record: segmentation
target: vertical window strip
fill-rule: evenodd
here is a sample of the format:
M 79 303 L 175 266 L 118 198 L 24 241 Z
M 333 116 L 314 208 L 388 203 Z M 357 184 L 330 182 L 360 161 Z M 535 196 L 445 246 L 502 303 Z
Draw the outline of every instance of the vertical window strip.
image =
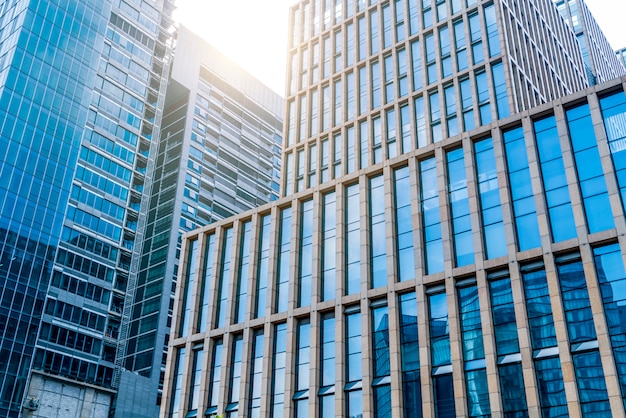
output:
M 334 178 L 339 178 L 343 174 L 342 163 L 343 147 L 344 147 L 341 133 L 338 133 L 333 136 L 333 170 Z
M 575 237 L 576 231 L 568 188 L 556 124 L 556 117 L 552 116 L 534 122 L 534 127 L 540 164 L 548 211 L 553 241 L 558 242 Z
M 609 149 L 616 175 L 621 197 L 623 207 L 626 207 L 626 94 L 621 91 L 600 99 L 600 105 L 605 129 L 608 141 Z
M 206 243 L 205 261 L 203 279 L 201 290 L 200 301 L 201 299 L 200 311 L 197 316 L 198 320 L 197 329 L 201 332 L 205 332 L 207 328 L 209 306 L 211 299 L 211 291 L 210 293 L 213 266 L 213 262 L 215 251 L 215 234 L 212 234 L 207 238 Z
M 380 63 L 377 61 L 371 63 L 371 108 L 372 110 L 378 108 L 381 104 L 381 97 L 380 74 Z
M 362 361 L 361 320 L 361 316 L 360 312 L 349 313 L 345 315 L 346 331 L 346 335 L 345 348 L 347 360 L 346 369 L 346 386 L 345 386 L 347 402 L 347 415 L 351 417 L 363 414 L 362 395 L 362 390 L 359 384 L 362 378 Z
M 212 352 L 212 360 L 209 385 L 208 402 L 209 409 L 207 410 L 207 414 L 216 412 L 219 402 L 220 383 L 221 375 L 221 368 L 223 363 L 222 354 L 222 347 L 223 345 L 222 340 L 216 340 L 214 344 Z
M 196 271 L 198 247 L 198 240 L 190 241 L 190 247 L 188 251 L 188 255 L 185 284 L 183 300 L 184 305 L 181 311 L 182 317 L 180 321 L 179 336 L 184 337 L 188 335 L 189 322 L 192 315 L 192 309 L 194 308 L 193 297 L 193 288 L 195 284 L 196 276 Z
M 309 391 L 310 381 L 309 382 L 310 370 L 310 324 L 308 319 L 303 319 L 298 322 L 297 331 L 296 369 L 296 374 L 295 378 L 296 384 L 294 398 L 295 414 L 296 418 L 306 418 L 308 415 Z
M 245 317 L 247 305 L 247 289 L 248 281 L 251 244 L 251 236 L 252 222 L 248 221 L 243 224 L 243 233 L 241 237 L 238 275 L 235 314 L 235 323 L 243 322 L 246 318 Z
M 386 132 L 387 158 L 390 159 L 397 156 L 397 146 L 396 141 L 397 137 L 395 108 L 394 110 L 393 108 L 386 111 L 386 115 L 385 119 L 386 125 Z M 376 137 L 382 129 L 381 125 L 382 123 L 380 118 L 373 119 L 374 137 L 374 143 L 376 146 Z M 378 149 L 375 145 L 374 150 L 374 163 L 378 163 L 382 161 L 382 147 Z
M 384 57 L 384 72 L 385 94 L 385 104 L 389 103 L 394 100 L 395 96 L 395 86 L 394 82 L 396 78 L 394 72 L 394 60 L 392 55 L 388 55 Z
M 368 111 L 369 107 L 368 99 L 369 95 L 369 89 L 367 77 L 367 67 L 363 66 L 359 68 L 359 115 L 362 115 Z
M 497 258 L 507 254 L 506 238 L 504 228 L 504 224 L 500 200 L 496 166 L 493 144 L 493 140 L 490 138 L 474 143 L 478 186 L 478 191 L 481 210 L 481 216 L 483 225 L 483 236 L 487 259 Z
M 347 145 L 346 143 L 347 158 L 346 167 L 347 175 L 355 171 L 356 158 L 355 151 L 355 143 L 354 128 L 355 127 L 351 126 L 346 129 L 346 139 Z
M 452 222 L 452 227 L 454 254 L 456 266 L 462 266 L 474 263 L 474 254 L 472 238 L 472 232 L 468 193 L 463 152 L 462 148 L 450 151 L 446 156 L 447 161 L 449 200 Z
M 173 385 L 172 390 L 172 398 L 170 408 L 170 416 L 174 418 L 179 418 L 180 414 L 179 413 L 180 407 L 181 393 L 183 385 L 183 375 L 184 369 L 183 365 L 185 354 L 186 349 L 183 347 L 177 351 Z
M 299 265 L 298 296 L 298 307 L 307 306 L 311 305 L 312 259 L 313 221 L 313 200 L 309 200 L 302 203 L 301 224 L 300 238 Z
M 508 94 L 506 85 L 506 81 L 504 71 L 504 66 L 502 62 L 500 62 L 491 66 L 492 74 L 492 78 L 494 86 L 495 97 L 496 101 L 496 106 L 498 114 L 498 118 L 503 118 L 508 117 L 510 113 L 508 101 Z
M 259 246 L 259 256 L 257 271 L 255 314 L 255 318 L 263 317 L 265 314 L 267 299 L 268 273 L 269 269 L 269 257 L 270 249 L 269 245 L 270 239 L 270 232 L 271 216 L 270 214 L 262 216 L 261 223 Z
M 541 246 L 537 215 L 525 143 L 524 137 L 523 128 L 519 127 L 510 130 L 503 133 L 503 137 L 506 157 L 511 197 L 515 222 L 518 246 L 519 250 L 522 251 Z
M 346 104 L 347 120 L 350 120 L 354 118 L 356 113 L 355 104 L 355 77 L 353 72 L 346 73 L 346 97 L 347 95 Z
M 260 417 L 261 397 L 262 391 L 263 365 L 264 355 L 263 357 L 264 338 L 263 329 L 254 330 L 252 356 L 250 392 L 249 411 L 251 417 L 256 418 Z
M 573 150 L 576 169 L 577 173 L 587 221 L 588 231 L 592 233 L 614 228 L 614 225 L 607 188 L 591 117 L 589 105 L 585 104 L 566 111 L 566 117 Z
M 409 167 L 403 167 L 394 171 L 394 197 L 395 219 L 395 236 L 397 256 L 397 269 L 398 281 L 405 281 L 415 279 L 415 268 L 412 219 L 411 196 L 408 191 L 411 190 L 410 186 Z
M 566 322 L 569 336 L 569 340 L 571 344 L 581 343 L 596 340 L 596 335 L 591 307 L 582 263 L 579 259 L 571 262 L 561 263 L 557 264 L 557 270 Z
M 369 156 L 370 140 L 370 136 L 368 130 L 368 124 L 367 120 L 360 122 L 359 127 L 359 141 L 360 159 L 360 163 L 359 165 L 361 169 L 369 166 Z
M 200 397 L 200 386 L 202 374 L 203 362 L 203 351 L 200 347 L 200 349 L 193 350 L 193 358 L 190 382 L 190 389 L 188 407 L 189 411 L 197 411 L 199 403 Z
M 417 144 L 416 144 L 418 148 L 424 147 L 427 145 L 426 126 L 426 117 L 424 105 L 424 99 L 421 95 L 414 100 L 414 106 L 416 129 L 416 136 Z
M 430 350 L 432 369 L 432 378 L 435 413 L 437 417 L 455 417 L 454 393 L 451 362 L 450 341 L 448 322 L 448 313 L 447 302 L 445 293 L 435 293 L 427 295 L 429 312 L 429 320 Z
M 231 354 L 230 373 L 229 392 L 230 390 L 229 399 L 229 403 L 226 410 L 230 413 L 238 410 L 238 406 L 240 390 L 241 375 L 243 355 L 243 335 L 239 334 L 234 337 L 231 344 Z
M 422 78 L 422 69 L 421 48 L 419 40 L 415 40 L 411 42 L 412 69 L 413 80 L 413 92 L 421 89 L 423 85 Z
M 370 246 L 371 284 L 372 288 L 387 286 L 386 255 L 385 206 L 384 179 L 382 175 L 370 179 L 370 194 L 369 198 L 370 214 L 369 218 L 370 222 Z
M 411 141 L 411 123 L 410 110 L 408 105 L 405 105 L 400 108 L 400 116 L 401 138 L 401 153 L 406 153 L 410 152 L 414 148 Z
M 216 328 L 220 328 L 226 325 L 226 321 L 228 297 L 228 286 L 229 280 L 232 249 L 233 228 L 230 228 L 224 231 L 224 238 L 222 250 L 222 260 L 221 271 L 219 276 L 218 291 L 218 296 L 216 309 L 215 326 Z
M 372 332 L 373 364 L 374 374 L 373 376 L 372 387 L 374 395 L 374 417 L 389 417 L 391 413 L 390 366 L 389 343 L 389 331 L 388 306 L 377 306 L 372 308 Z
M 500 54 L 501 50 L 500 46 L 500 42 L 497 23 L 497 19 L 495 6 L 496 5 L 492 4 L 484 8 L 484 12 L 485 26 L 487 34 L 488 42 L 489 56 L 493 57 Z
M 345 268 L 346 294 L 352 294 L 360 291 L 361 278 L 360 277 L 360 206 L 359 183 L 346 187 L 346 195 L 345 200 L 346 212 L 345 226 L 346 224 L 345 242 L 346 264 Z
M 324 194 L 323 199 L 322 238 L 322 291 L 321 300 L 323 301 L 335 299 L 336 273 L 336 192 Z
M 402 383 L 404 418 L 422 418 L 422 400 L 420 373 L 419 350 L 417 308 L 416 293 L 408 293 L 399 296 L 400 330 L 400 344 Z
M 287 310 L 288 304 L 288 294 L 289 274 L 290 254 L 291 230 L 292 210 L 290 206 L 282 210 L 280 216 L 280 226 L 279 239 L 280 245 L 277 263 L 276 292 L 276 299 L 275 306 L 276 312 L 283 312 Z
M 419 165 L 420 173 L 420 187 L 421 201 L 425 267 L 426 274 L 431 274 L 443 271 L 444 265 L 443 245 L 441 228 L 438 183 L 435 157 L 421 161 Z
M 335 416 L 335 359 L 335 319 L 332 313 L 327 313 L 322 315 L 320 332 L 321 350 L 320 359 L 321 357 L 320 374 L 320 388 L 318 393 L 320 402 L 320 418 L 334 418 Z
M 274 325 L 273 367 L 272 368 L 272 394 L 270 400 L 270 418 L 279 418 L 284 416 L 285 390 L 286 371 L 287 329 L 287 323 Z

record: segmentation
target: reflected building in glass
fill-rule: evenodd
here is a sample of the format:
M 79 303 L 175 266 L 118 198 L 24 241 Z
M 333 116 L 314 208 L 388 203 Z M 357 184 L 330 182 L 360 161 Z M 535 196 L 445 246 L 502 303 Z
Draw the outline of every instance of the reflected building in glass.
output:
M 624 280 L 626 177 L 622 176 L 626 134 L 626 76 L 589 89 L 585 64 L 575 35 L 551 1 L 492 2 L 411 0 L 379 1 L 321 0 L 300 2 L 291 9 L 288 83 L 281 199 L 184 235 L 161 417 L 211 416 L 292 417 L 625 416 L 626 382 L 620 315 Z

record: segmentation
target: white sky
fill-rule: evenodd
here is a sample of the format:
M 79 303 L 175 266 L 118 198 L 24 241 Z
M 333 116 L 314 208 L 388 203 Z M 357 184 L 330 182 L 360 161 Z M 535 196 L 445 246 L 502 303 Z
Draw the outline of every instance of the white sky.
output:
M 285 87 L 286 57 L 289 6 L 299 0 L 176 0 L 178 10 L 176 14 L 177 19 L 205 39 L 228 57 L 280 94 L 284 95 Z M 626 31 L 623 26 L 626 15 L 626 0 L 585 0 L 614 49 L 626 47 Z

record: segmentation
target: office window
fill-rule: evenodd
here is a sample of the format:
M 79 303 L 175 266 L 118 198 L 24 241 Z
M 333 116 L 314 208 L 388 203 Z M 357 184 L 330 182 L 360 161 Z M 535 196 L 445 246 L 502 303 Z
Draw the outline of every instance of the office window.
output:
M 423 85 L 422 78 L 422 66 L 421 49 L 419 40 L 415 40 L 411 42 L 412 75 L 413 75 L 412 79 L 413 85 L 413 92 L 421 89 Z
M 335 394 L 335 319 L 332 312 L 323 314 L 321 318 L 320 337 L 321 360 L 320 369 L 320 388 L 318 394 L 320 401 L 320 418 L 332 418 L 336 417 L 334 408 Z
M 346 24 L 346 66 L 348 67 L 354 64 L 355 50 L 355 45 L 354 34 L 355 28 L 353 23 Z
M 469 286 L 458 288 L 459 313 L 462 341 L 468 408 L 468 416 L 473 417 L 489 416 L 490 412 L 489 393 L 487 385 L 487 377 L 485 367 L 485 357 L 477 287 L 475 283 Z
M 322 301 L 335 299 L 336 273 L 336 194 L 332 192 L 323 195 L 322 234 L 322 290 Z
M 490 123 L 492 120 L 489 91 L 487 79 L 487 75 L 485 71 L 477 73 L 475 78 L 476 82 L 477 96 L 481 123 L 484 125 Z
M 385 103 L 389 103 L 394 100 L 395 96 L 395 87 L 394 82 L 395 78 L 394 69 L 394 61 L 392 55 L 389 55 L 384 58 L 385 96 Z
M 463 20 L 459 20 L 453 23 L 456 53 L 457 65 L 457 71 L 462 71 L 468 68 L 468 58 L 467 47 L 465 32 L 465 26 Z
M 399 311 L 400 315 L 399 322 L 401 364 L 402 380 L 402 392 L 404 407 L 404 418 L 422 418 L 422 401 L 420 374 L 419 349 L 417 311 L 417 303 L 415 293 L 408 293 L 399 296 Z
M 436 91 L 430 93 L 429 98 L 430 115 L 432 142 L 439 142 L 443 140 L 443 136 L 441 120 L 441 110 L 439 97 L 439 93 Z
M 215 235 L 211 234 L 207 239 L 205 246 L 206 247 L 205 256 L 204 275 L 203 273 L 204 280 L 202 281 L 200 299 L 201 303 L 198 314 L 197 313 L 198 322 L 197 326 L 198 332 L 205 332 L 207 328 L 209 306 L 211 299 L 210 287 L 212 282 L 213 263 L 215 250 Z
M 276 293 L 275 312 L 283 312 L 287 310 L 288 300 L 290 251 L 291 235 L 291 227 L 292 209 L 288 207 L 280 210 L 280 223 L 279 240 L 280 244 L 277 262 Z
M 282 418 L 284 415 L 285 391 L 286 372 L 287 328 L 286 322 L 274 326 L 274 335 L 272 371 L 272 382 L 270 404 L 270 416 L 273 418 Z
M 323 183 L 329 180 L 330 176 L 329 175 L 329 163 L 330 157 L 329 140 L 324 138 L 321 142 L 321 151 L 320 178 L 320 182 Z
M 523 285 L 531 339 L 531 344 L 535 355 L 541 350 L 548 348 L 557 346 L 557 342 L 556 335 L 546 274 L 542 264 L 538 266 L 522 266 L 522 281 Z
M 364 60 L 367 56 L 367 24 L 364 16 L 358 19 L 358 61 Z
M 560 286 L 570 343 L 574 344 L 588 341 L 592 341 L 596 339 L 596 334 L 594 326 L 593 315 L 590 304 L 582 262 L 578 257 L 573 259 L 557 260 L 557 272 Z M 571 255 L 570 257 L 577 257 L 577 255 Z
M 294 159 L 294 153 L 290 153 L 286 155 L 285 172 L 285 188 L 284 195 L 289 195 L 293 193 Z
M 412 150 L 413 146 L 411 140 L 411 121 L 410 112 L 408 104 L 400 107 L 400 116 L 401 138 L 401 153 L 406 153 Z
M 318 82 L 320 78 L 319 66 L 320 54 L 320 45 L 317 41 L 312 45 L 311 76 L 311 82 L 314 84 Z M 318 25 L 314 26 L 317 27 Z
M 395 9 L 396 38 L 397 42 L 403 41 L 405 37 L 405 17 L 404 0 L 396 0 L 394 9 Z
M 255 318 L 263 317 L 265 313 L 267 297 L 268 273 L 269 265 L 269 249 L 270 235 L 271 215 L 268 214 L 263 216 L 261 220 L 261 225 L 259 234 L 258 255 L 257 279 L 256 286 Z
M 343 101 L 343 87 L 341 79 L 334 80 L 334 126 L 338 126 L 342 124 L 344 120 L 343 115 L 343 109 L 342 105 Z
M 429 85 L 439 80 L 436 61 L 437 54 L 437 50 L 435 44 L 434 34 L 430 33 L 424 37 L 424 41 L 426 57 L 426 63 L 427 81 Z
M 418 0 L 408 0 L 409 20 L 410 31 L 410 35 L 414 35 L 420 30 L 419 21 L 419 11 Z
M 195 305 L 192 296 L 196 278 L 196 268 L 198 257 L 198 240 L 190 241 L 190 247 L 188 251 L 188 256 L 186 274 L 186 279 L 184 283 L 183 302 L 183 307 L 181 311 L 181 316 L 179 330 L 179 336 L 184 337 L 188 335 L 189 321 L 192 315 L 191 311 Z
M 377 118 L 372 119 L 372 130 L 371 134 L 373 159 L 373 163 L 378 163 L 382 161 L 382 122 L 380 117 L 375 117 Z M 369 144 L 368 137 L 369 139 L 369 132 L 365 132 L 365 138 L 361 138 L 361 144 Z M 363 154 L 362 156 L 362 165 L 363 163 Z M 367 160 L 365 163 L 367 164 Z
M 589 105 L 585 104 L 565 111 L 573 150 L 583 203 L 586 215 L 588 230 L 592 233 L 614 228 L 614 224 L 605 180 L 590 112 Z
M 484 54 L 482 42 L 483 36 L 482 36 L 480 19 L 478 13 L 474 13 L 469 16 L 470 39 L 471 43 L 472 52 L 474 65 L 478 64 L 484 61 Z
M 432 4 L 432 0 L 422 0 L 422 16 L 423 28 L 426 29 L 432 26 L 433 20 Z
M 406 50 L 403 48 L 397 51 L 397 62 L 398 74 L 397 76 L 399 93 L 399 97 L 403 97 L 407 95 L 409 91 L 407 71 L 408 63 L 407 61 Z
M 304 147 L 296 151 L 296 165 L 297 169 L 296 174 L 296 192 L 305 189 L 305 162 Z
M 359 149 L 360 157 L 359 168 L 366 168 L 369 164 L 370 133 L 368 130 L 368 123 L 366 119 L 359 124 Z
M 322 131 L 326 131 L 330 126 L 330 86 L 325 84 L 322 88 Z
M 181 393 L 183 386 L 183 375 L 184 369 L 183 365 L 185 354 L 185 347 L 178 349 L 176 357 L 176 362 L 174 376 L 174 380 L 172 386 L 172 398 L 170 408 L 170 416 L 175 418 L 179 418 L 180 416 L 179 412 L 180 408 Z
M 410 185 L 409 170 L 407 166 L 394 171 L 394 195 L 395 215 L 396 219 L 395 226 L 395 233 L 397 257 L 398 279 L 400 281 L 410 280 L 415 278 L 415 271 L 414 256 L 411 199 L 410 193 L 406 192 L 410 189 Z
M 370 55 L 376 55 L 379 51 L 379 33 L 378 12 L 374 9 L 370 14 L 370 32 L 371 50 Z
M 360 275 L 360 210 L 359 183 L 346 187 L 345 192 L 345 217 L 346 233 L 345 242 L 346 264 L 345 268 L 346 284 L 346 294 L 356 293 L 360 291 L 360 284 L 361 280 Z
M 376 61 L 371 63 L 371 110 L 375 109 L 379 107 L 381 103 L 381 99 L 380 72 L 380 65 L 378 61 Z
M 461 10 L 462 6 L 462 4 L 461 0 L 452 0 L 451 5 L 452 10 L 452 14 L 456 14 L 457 13 Z
M 484 243 L 486 252 L 486 259 L 496 258 L 507 254 L 507 250 L 502 211 L 500 201 L 496 165 L 492 139 L 488 138 L 475 143 L 474 144 L 478 185 L 478 190 L 483 228 Z
M 233 232 L 233 228 L 224 229 L 224 235 L 222 251 L 221 270 L 219 275 L 218 294 L 215 316 L 215 328 L 220 328 L 225 326 L 226 322 L 228 298 L 228 285 L 230 277 L 230 271 L 232 248 Z
M 572 360 L 574 367 L 578 388 L 581 409 L 583 417 L 589 417 L 612 416 L 611 412 L 606 384 L 599 351 L 593 349 L 593 351 L 578 353 L 572 355 Z
M 487 34 L 488 42 L 489 56 L 493 57 L 501 53 L 500 43 L 497 24 L 497 20 L 495 6 L 492 4 L 484 8 L 484 12 L 485 24 Z
M 309 120 L 309 116 L 307 108 L 307 97 L 304 93 L 300 98 L 300 107 L 299 112 L 300 118 L 300 122 L 298 135 L 297 142 L 301 142 L 308 136 L 307 125 L 307 121 Z
M 369 180 L 370 192 L 369 200 L 370 214 L 369 218 L 370 224 L 370 254 L 371 276 L 371 284 L 372 288 L 387 286 L 386 255 L 385 210 L 384 185 L 384 177 L 380 175 Z
M 504 132 L 503 134 L 508 176 L 518 244 L 519 250 L 522 251 L 541 246 L 536 209 L 529 168 L 525 141 L 524 138 L 523 128 L 519 127 Z
M 341 71 L 343 68 L 343 57 L 342 52 L 344 47 L 342 31 L 339 29 L 334 32 L 334 69 L 335 73 Z
M 452 418 L 456 417 L 454 402 L 454 393 L 450 349 L 450 340 L 448 322 L 448 312 L 446 294 L 437 289 L 429 289 L 433 292 L 427 295 L 428 300 L 430 340 L 431 351 L 432 375 L 434 398 L 434 406 L 436 417 L 441 418 Z
M 542 358 L 535 361 L 535 369 L 542 416 L 549 417 L 565 417 L 569 416 L 560 360 L 558 356 L 556 357 Z
M 299 249 L 299 268 L 298 293 L 298 307 L 309 306 L 311 302 L 312 262 L 312 247 L 313 225 L 313 200 L 309 200 L 301 203 L 301 213 Z
M 431 274 L 443 271 L 444 267 L 444 260 L 441 227 L 438 182 L 435 157 L 419 162 L 420 178 L 420 192 L 422 211 L 422 229 L 424 244 L 424 257 L 426 270 L 426 274 Z M 407 214 L 410 216 L 410 209 Z
M 200 384 L 202 375 L 203 359 L 203 352 L 202 348 L 193 350 L 192 365 L 190 381 L 190 386 L 188 407 L 189 411 L 197 411 L 200 399 Z
M 556 124 L 556 117 L 552 116 L 534 122 L 534 127 L 545 194 L 553 241 L 558 242 L 575 237 L 576 231 L 568 188 Z
M 355 106 L 356 106 L 355 101 L 355 78 L 353 72 L 346 73 L 346 106 L 347 120 L 354 119 L 356 111 Z
M 287 104 L 289 116 L 287 122 L 288 126 L 287 141 L 287 146 L 294 145 L 296 136 L 295 131 L 296 122 L 295 121 L 296 109 L 296 105 L 295 101 L 289 101 Z
M 296 338 L 297 337 L 295 376 L 295 381 L 294 406 L 296 418 L 306 418 L 308 415 L 308 409 L 310 378 L 310 324 L 308 319 L 303 319 L 298 321 Z
M 346 129 L 346 140 L 347 144 L 346 146 L 347 154 L 347 158 L 346 167 L 347 175 L 355 171 L 356 167 L 355 142 L 354 128 L 355 127 L 351 126 Z
M 414 109 L 415 115 L 416 131 L 417 147 L 420 148 L 426 146 L 427 139 L 426 136 L 426 116 L 424 106 L 424 99 L 421 95 L 414 100 Z
M 359 68 L 359 115 L 362 115 L 368 111 L 369 107 L 368 101 L 369 95 L 369 87 L 367 77 L 367 67 L 364 66 Z
M 243 232 L 241 236 L 240 249 L 239 264 L 237 284 L 237 290 L 235 312 L 235 319 L 234 323 L 239 323 L 245 321 L 246 317 L 247 300 L 248 272 L 250 259 L 249 258 L 251 247 L 251 232 L 252 222 L 248 221 L 243 224 Z
M 451 54 L 450 37 L 450 33 L 448 27 L 444 25 L 439 31 L 439 43 L 441 58 L 441 64 L 442 78 L 445 78 L 451 76 L 453 71 L 452 64 Z
M 626 405 L 626 341 L 624 337 L 624 330 L 626 326 L 621 308 L 626 300 L 626 274 L 619 244 L 612 244 L 598 247 L 593 250 L 596 272 L 599 283 L 612 349 L 612 353 L 614 357 L 623 400 Z
M 324 55 L 323 60 L 323 69 L 322 67 L 323 72 L 322 77 L 325 78 L 331 75 L 331 55 L 332 53 L 330 36 L 323 37 L 323 51 Z
M 214 342 L 212 353 L 212 360 L 210 372 L 208 403 L 209 408 L 206 412 L 211 413 L 216 412 L 219 401 L 220 384 L 221 374 L 221 369 L 223 362 L 222 348 L 223 344 L 222 340 L 218 340 Z
M 387 110 L 385 119 L 386 125 L 386 134 L 387 154 L 387 158 L 391 159 L 397 156 L 396 127 L 396 118 L 395 111 L 394 108 Z M 382 161 L 382 146 L 379 152 L 375 147 L 374 152 L 374 163 L 378 163 Z M 374 136 L 375 140 L 379 130 L 381 122 L 380 118 L 378 118 L 373 121 L 374 126 Z
M 626 94 L 621 91 L 600 99 L 600 106 L 602 113 L 604 125 L 609 145 L 610 154 L 612 159 L 619 188 L 623 207 L 626 207 L 626 148 L 622 145 L 626 140 Z
M 496 106 L 499 118 L 503 118 L 509 116 L 510 114 L 508 102 L 508 94 L 506 86 L 506 82 L 504 72 L 504 67 L 501 62 L 492 66 L 492 75 L 494 87 L 496 102 Z
M 449 85 L 444 88 L 444 94 L 446 110 L 446 123 L 447 133 L 448 137 L 454 136 L 459 133 L 459 127 L 457 118 L 456 99 L 455 85 Z
M 300 55 L 301 59 L 300 74 L 300 88 L 303 89 L 307 88 L 309 84 L 308 75 L 309 75 L 308 71 L 310 67 L 309 62 L 309 51 L 306 47 L 302 49 Z
M 463 116 L 464 130 L 467 131 L 471 130 L 475 128 L 474 113 L 473 107 L 472 90 L 470 79 L 467 78 L 460 81 L 461 100 Z
M 391 18 L 391 12 L 390 5 L 386 4 L 382 9 L 383 23 L 383 45 L 385 49 L 391 46 L 393 42 L 393 34 Z
M 373 375 L 372 388 L 374 396 L 374 417 L 382 418 L 391 416 L 391 392 L 390 385 L 391 381 L 390 372 L 389 337 L 389 330 L 388 309 L 386 305 L 382 305 L 380 300 L 372 303 L 372 333 L 373 365 L 374 371 Z
M 436 0 L 437 10 L 437 21 L 439 22 L 447 18 L 448 14 L 447 13 L 447 9 L 446 0 Z
M 342 136 L 340 132 L 333 135 L 333 170 L 334 178 L 338 178 L 343 174 L 342 165 L 343 143 Z
M 263 363 L 264 356 L 263 355 L 264 336 L 263 329 L 253 330 L 253 340 L 251 370 L 249 412 L 251 418 L 260 418 L 261 394 L 262 393 Z
M 243 348 L 243 336 L 239 334 L 233 337 L 231 345 L 230 379 L 229 386 L 229 403 L 226 408 L 229 414 L 234 411 L 237 411 L 240 394 L 240 389 Z
M 308 155 L 309 159 L 308 168 L 308 183 L 309 187 L 313 187 L 317 185 L 317 145 L 314 143 L 310 145 Z
M 462 266 L 474 263 L 474 254 L 472 236 L 472 231 L 467 184 L 463 152 L 462 147 L 455 150 L 448 152 L 446 156 L 447 161 L 448 181 L 448 196 L 450 204 L 453 240 L 454 258 L 456 266 Z
M 310 136 L 314 136 L 318 134 L 319 114 L 319 94 L 317 89 L 311 91 L 310 117 L 310 121 L 309 125 L 310 129 Z
M 362 376 L 362 366 L 363 362 L 362 358 L 361 323 L 361 316 L 359 311 L 352 308 L 348 308 L 345 314 L 345 326 L 346 338 L 345 342 L 346 364 L 346 383 L 345 387 L 347 403 L 347 415 L 351 417 L 356 417 L 363 413 L 361 382 Z

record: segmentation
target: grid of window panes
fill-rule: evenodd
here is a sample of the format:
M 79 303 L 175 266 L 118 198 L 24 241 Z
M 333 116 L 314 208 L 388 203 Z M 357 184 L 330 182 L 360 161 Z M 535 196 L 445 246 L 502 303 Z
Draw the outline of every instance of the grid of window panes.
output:
M 296 408 L 299 416 L 334 414 L 357 415 L 369 407 L 378 416 L 427 416 L 486 415 L 499 411 L 512 416 L 527 416 L 530 405 L 537 405 L 545 415 L 562 416 L 573 404 L 585 416 L 610 413 L 610 408 L 621 407 L 626 382 L 619 311 L 624 273 L 624 253 L 615 226 L 606 224 L 599 230 L 588 227 L 584 200 L 591 196 L 581 192 L 587 178 L 577 168 L 576 153 L 591 149 L 604 154 L 602 178 L 612 199 L 620 199 L 618 163 L 622 149 L 611 144 L 626 127 L 619 105 L 625 95 L 620 83 L 600 94 L 600 102 L 612 105 L 577 115 L 577 120 L 588 117 L 597 128 L 586 133 L 594 136 L 596 146 L 577 148 L 577 138 L 571 138 L 567 112 L 590 108 L 578 101 L 554 108 L 554 116 L 543 111 L 526 119 L 509 119 L 505 127 L 478 131 L 470 137 L 447 140 L 446 150 L 417 150 L 400 158 L 396 167 L 382 170 L 374 166 L 324 189 L 309 189 L 299 195 L 213 225 L 187 236 L 185 258 L 204 255 L 207 247 L 223 258 L 225 241 L 235 246 L 247 232 L 247 224 L 271 244 L 250 246 L 248 312 L 264 298 L 271 307 L 281 299 L 286 306 L 260 318 L 245 318 L 255 330 L 264 328 L 262 379 L 269 379 L 261 391 L 274 406 L 260 407 L 259 412 L 273 410 L 273 416 L 285 416 Z M 244 332 L 242 375 L 259 373 L 246 332 L 250 332 L 229 313 L 220 329 L 209 316 L 203 337 L 188 335 L 173 342 L 174 353 L 198 337 L 206 354 L 216 344 L 233 344 L 229 334 Z M 186 285 L 194 296 L 204 280 L 217 290 L 225 267 L 212 268 L 208 277 L 205 265 L 185 260 L 183 265 L 197 270 L 193 275 L 181 270 L 182 287 L 178 294 L 176 328 L 196 322 Z M 422 248 L 423 233 L 411 233 L 401 238 L 407 218 L 414 225 L 437 225 L 444 260 L 437 271 L 430 271 L 428 256 L 418 256 L 400 270 L 404 248 Z M 503 241 L 511 258 L 491 257 L 484 247 L 485 212 L 495 207 L 504 226 Z M 481 250 L 460 266 L 453 262 L 460 216 L 471 228 L 470 243 Z M 580 208 L 576 223 L 566 226 L 549 211 L 563 203 Z M 238 292 L 232 285 L 224 303 L 217 291 L 208 306 L 235 312 Z M 541 236 L 518 243 L 520 225 L 536 225 Z M 260 293 L 254 281 L 265 280 L 256 265 L 270 252 L 264 267 L 273 278 Z M 624 222 L 623 206 L 615 203 L 602 209 L 603 216 Z M 377 280 L 379 250 L 387 259 L 385 280 Z M 257 388 L 241 379 L 239 391 L 243 398 Z M 170 396 L 181 393 L 170 365 Z M 217 413 L 232 402 L 227 393 L 220 393 Z M 412 395 L 393 397 L 388 391 L 395 386 Z M 311 274 L 302 275 L 303 257 L 309 258 Z M 443 205 L 436 216 L 427 211 L 436 201 Z M 536 222 L 518 223 L 518 215 L 537 218 Z M 233 366 L 219 364 L 222 380 Z M 580 183 L 564 186 L 562 178 L 580 179 Z M 531 197 L 531 202 L 518 211 L 518 201 Z M 611 400 L 616 388 L 620 388 L 620 403 Z M 239 268 L 233 251 L 229 268 Z M 557 238 L 554 231 L 580 240 Z M 560 344 L 556 336 L 564 336 L 569 344 Z M 439 167 L 443 178 L 430 175 Z M 602 360 L 604 353 L 611 353 L 611 361 Z M 381 207 L 393 208 L 381 217 Z M 551 245 L 558 245 L 559 252 L 552 254 Z M 464 210 L 456 212 L 455 205 L 462 203 Z M 607 323 L 608 333 L 597 332 Z M 528 184 L 530 172 L 536 180 Z M 211 369 L 206 376 L 218 376 Z
M 291 22 L 285 139 L 285 164 L 288 168 L 282 187 L 283 197 L 301 189 L 297 182 L 305 172 L 297 173 L 293 166 L 294 160 L 309 161 L 308 187 L 330 180 L 325 165 L 317 166 L 318 161 L 327 161 L 329 148 L 338 151 L 334 158 L 347 164 L 334 177 L 368 166 L 469 130 L 497 119 L 578 90 L 586 86 L 586 77 L 576 38 L 570 34 L 555 8 L 531 5 L 536 12 L 524 12 L 521 8 L 472 0 L 437 1 L 433 4 L 432 0 L 356 1 L 340 0 L 336 1 L 306 0 L 291 9 Z M 532 78 L 527 62 L 539 62 L 542 79 Z M 532 40 L 537 47 L 530 49 L 525 45 Z M 546 30 L 546 22 L 555 27 L 554 31 Z M 558 37 L 565 39 L 560 42 L 545 41 Z M 325 15 L 334 17 L 325 25 Z M 397 141 L 400 126 L 403 141 Z M 516 58 L 502 61 L 505 55 Z M 512 35 L 503 36 L 503 30 Z

